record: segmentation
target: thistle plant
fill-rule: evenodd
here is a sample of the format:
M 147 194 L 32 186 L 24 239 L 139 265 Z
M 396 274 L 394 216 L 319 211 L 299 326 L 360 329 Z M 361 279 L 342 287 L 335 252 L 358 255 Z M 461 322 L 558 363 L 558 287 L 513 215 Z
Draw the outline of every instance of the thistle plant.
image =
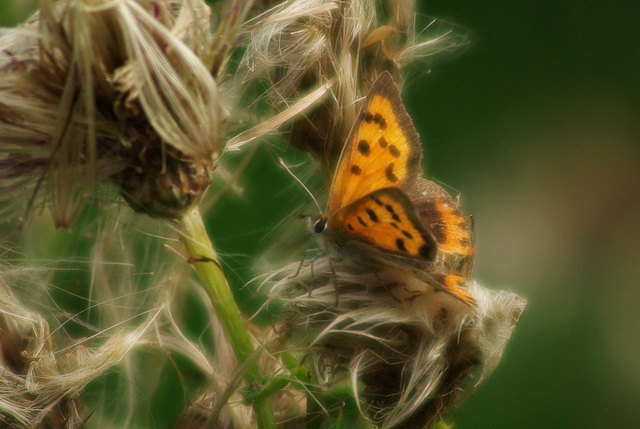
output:
M 218 1 L 211 6 L 200 0 L 39 0 L 39 11 L 23 24 L 0 33 L 0 218 L 6 227 L 0 271 L 0 423 L 9 427 L 260 427 L 432 427 L 494 370 L 525 302 L 510 292 L 492 292 L 471 281 L 470 292 L 478 304 L 472 309 L 444 296 L 410 273 L 383 266 L 372 272 L 327 254 L 301 261 L 305 247 L 287 261 L 275 250 L 257 257 L 252 266 L 266 299 L 257 318 L 241 314 L 225 274 L 226 266 L 209 239 L 201 212 L 224 211 L 215 192 L 240 192 L 235 182 L 243 173 L 231 159 L 238 154 L 247 158 L 264 142 L 309 156 L 307 178 L 319 170 L 328 179 L 368 87 L 384 70 L 401 80 L 410 63 L 454 53 L 466 44 L 465 35 L 434 21 L 416 35 L 414 2 L 295 0 L 279 2 Z M 162 423 L 162 395 L 172 398 L 169 415 Z M 305 227 L 297 221 L 279 236 L 296 235 Z M 58 232 L 46 228 L 51 219 Z

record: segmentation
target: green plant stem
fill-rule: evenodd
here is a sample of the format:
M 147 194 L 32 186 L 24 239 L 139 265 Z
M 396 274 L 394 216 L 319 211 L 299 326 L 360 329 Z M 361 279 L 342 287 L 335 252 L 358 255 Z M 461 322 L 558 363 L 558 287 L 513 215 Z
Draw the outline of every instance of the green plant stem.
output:
M 207 233 L 199 210 L 195 208 L 188 212 L 179 223 L 185 246 L 203 285 L 211 301 L 226 335 L 240 363 L 244 362 L 252 356 L 255 351 L 248 331 L 241 314 L 234 299 L 226 277 L 223 272 L 219 260 Z M 259 429 L 268 429 L 275 428 L 275 418 L 269 404 L 264 400 L 252 403 Z M 257 364 L 252 364 L 246 374 L 245 379 L 249 386 L 262 382 L 263 378 L 260 368 Z

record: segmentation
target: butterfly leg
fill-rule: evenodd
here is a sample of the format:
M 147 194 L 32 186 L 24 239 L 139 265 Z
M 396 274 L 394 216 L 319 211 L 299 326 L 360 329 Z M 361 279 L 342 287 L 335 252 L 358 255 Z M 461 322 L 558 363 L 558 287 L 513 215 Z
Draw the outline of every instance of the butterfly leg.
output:
M 316 250 L 320 250 L 319 253 L 314 256 L 311 260 L 310 273 L 311 271 L 311 278 L 313 279 L 315 278 L 314 269 L 316 260 L 322 256 L 326 256 L 328 253 L 328 251 L 323 249 L 314 249 Z M 329 264 L 331 259 L 329 257 Z
M 313 252 L 318 252 L 314 257 L 310 259 L 311 267 L 311 278 L 313 278 L 313 262 L 319 257 L 326 254 L 326 250 L 318 249 L 306 249 L 303 256 L 301 260 L 297 270 L 294 274 L 288 277 L 290 279 L 298 277 L 300 273 L 305 261 L 308 259 L 307 255 Z

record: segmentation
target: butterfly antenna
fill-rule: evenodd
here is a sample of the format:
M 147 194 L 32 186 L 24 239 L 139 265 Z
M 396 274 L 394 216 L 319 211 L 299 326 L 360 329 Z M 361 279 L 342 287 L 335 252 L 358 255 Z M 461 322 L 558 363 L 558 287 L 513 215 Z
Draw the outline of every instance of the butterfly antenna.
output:
M 279 163 L 301 186 L 309 195 L 317 207 L 318 209 L 318 213 L 322 213 L 323 211 L 320 206 L 313 194 L 306 186 L 291 170 L 286 164 L 282 158 L 279 158 Z

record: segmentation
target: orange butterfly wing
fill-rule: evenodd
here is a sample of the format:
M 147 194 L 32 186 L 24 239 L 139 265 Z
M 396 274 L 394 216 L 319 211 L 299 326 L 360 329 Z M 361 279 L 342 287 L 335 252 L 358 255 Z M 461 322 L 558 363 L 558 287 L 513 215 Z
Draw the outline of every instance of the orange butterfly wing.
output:
M 366 195 L 379 189 L 391 187 L 401 188 L 408 184 L 421 174 L 420 162 L 422 151 L 418 134 L 403 104 L 397 87 L 390 73 L 384 71 L 371 88 L 341 155 L 331 189 L 328 207 L 329 215 Z
M 427 228 L 435 238 L 441 251 L 457 255 L 461 257 L 469 257 L 473 255 L 473 239 L 468 220 L 455 204 L 443 198 L 434 198 L 417 205 L 418 214 Z
M 407 196 L 400 190 L 396 188 L 383 188 L 369 194 L 335 213 L 331 219 L 327 233 L 333 242 L 341 246 L 352 240 L 363 242 L 396 254 L 424 260 L 434 260 L 436 251 L 436 246 L 432 237 L 421 224 L 417 216 L 413 205 Z

